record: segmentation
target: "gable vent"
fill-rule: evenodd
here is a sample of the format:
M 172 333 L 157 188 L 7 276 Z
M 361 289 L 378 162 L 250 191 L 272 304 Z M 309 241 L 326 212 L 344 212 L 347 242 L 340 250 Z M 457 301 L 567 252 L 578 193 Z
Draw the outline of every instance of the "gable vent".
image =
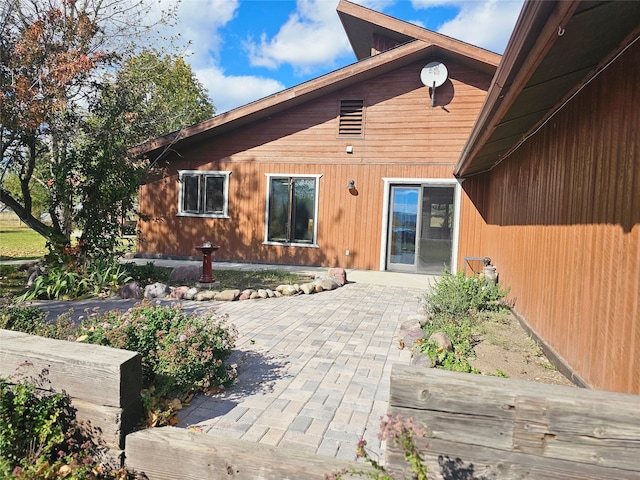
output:
M 363 100 L 342 100 L 340 104 L 339 135 L 362 135 L 363 127 Z

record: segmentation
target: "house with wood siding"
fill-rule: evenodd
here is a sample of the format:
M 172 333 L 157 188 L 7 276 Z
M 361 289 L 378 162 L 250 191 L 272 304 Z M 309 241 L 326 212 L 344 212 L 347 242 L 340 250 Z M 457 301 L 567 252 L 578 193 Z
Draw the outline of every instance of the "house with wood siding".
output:
M 575 382 L 603 389 L 640 394 L 640 184 L 638 86 L 638 2 L 526 2 L 504 57 L 342 0 L 337 10 L 358 61 L 351 65 L 143 145 L 137 149 L 165 172 L 140 187 L 139 209 L 146 221 L 139 221 L 138 256 L 196 257 L 195 246 L 207 240 L 219 246 L 216 260 L 325 266 L 435 274 L 463 269 L 469 258 L 490 257 L 516 302 L 514 311 Z M 436 89 L 426 80 L 435 65 L 447 73 Z
M 145 183 L 139 194 L 139 210 L 150 221 L 140 222 L 138 253 L 183 256 L 197 255 L 194 246 L 208 240 L 217 245 L 216 260 L 343 267 L 359 269 L 408 271 L 418 273 L 442 273 L 444 267 L 457 269 L 459 218 L 462 188 L 452 173 L 475 122 L 500 59 L 498 55 L 345 1 L 338 5 L 338 12 L 358 59 L 356 63 L 143 145 L 140 151 L 167 170 L 164 177 Z M 437 88 L 433 105 L 431 88 L 421 82 L 421 70 L 434 61 L 447 69 L 446 81 Z
M 516 299 L 515 311 L 536 337 L 542 339 L 548 354 L 555 356 L 577 383 L 606 390 L 640 394 L 640 2 L 531 2 L 526 2 L 494 78 L 485 103 L 454 171 L 469 201 L 461 213 L 459 247 L 465 255 L 487 255 L 498 268 L 501 282 L 511 287 L 511 295 Z

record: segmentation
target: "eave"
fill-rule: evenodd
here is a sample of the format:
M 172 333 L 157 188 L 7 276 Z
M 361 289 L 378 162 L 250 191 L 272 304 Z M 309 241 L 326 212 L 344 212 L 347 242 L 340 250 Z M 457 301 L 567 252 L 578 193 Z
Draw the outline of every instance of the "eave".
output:
M 535 131 L 603 65 L 621 49 L 639 36 L 640 2 L 527 1 L 524 6 L 489 90 L 486 100 L 454 172 L 459 178 L 489 171 L 506 158 Z
M 501 55 L 489 51 L 481 48 L 437 33 L 418 26 L 361 6 L 345 0 L 340 0 L 337 10 L 339 16 L 356 57 L 360 60 L 371 56 L 371 50 L 373 35 L 378 34 L 397 41 L 401 44 L 417 39 L 427 43 L 439 46 L 469 60 L 482 70 L 483 64 L 487 70 L 493 72 L 500 62 Z
M 418 40 L 406 44 L 319 77 L 204 121 L 167 135 L 150 140 L 131 149 L 129 153 L 139 156 L 144 155 L 155 160 L 166 151 L 179 148 L 182 150 L 245 125 L 271 116 L 343 88 L 378 76 L 420 60 L 443 59 L 453 59 L 460 60 L 459 56 L 436 45 Z

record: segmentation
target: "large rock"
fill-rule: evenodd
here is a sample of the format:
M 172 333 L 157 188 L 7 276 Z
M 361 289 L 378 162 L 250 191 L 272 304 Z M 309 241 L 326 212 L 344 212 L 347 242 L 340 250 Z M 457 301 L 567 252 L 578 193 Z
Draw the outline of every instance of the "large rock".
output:
M 173 268 L 171 272 L 169 277 L 169 281 L 173 283 L 176 282 L 185 282 L 183 283 L 197 282 L 201 278 L 202 272 L 202 266 L 190 265 L 185 266 L 180 266 Z
M 180 299 L 184 299 L 186 294 L 190 289 L 190 287 L 186 286 L 175 287 L 171 292 L 170 295 L 171 298 Z
M 416 341 L 426 338 L 426 333 L 421 327 L 417 326 L 403 332 L 403 334 L 399 335 L 399 345 L 400 349 L 407 348 L 412 348 Z
M 313 283 L 317 286 L 321 287 L 321 290 L 315 289 L 318 291 L 333 290 L 338 288 L 342 285 L 333 277 L 327 274 L 321 274 L 316 277 Z
M 151 284 L 146 286 L 144 290 L 144 299 L 164 298 L 171 292 L 170 288 L 165 284 L 158 282 Z
M 300 285 L 300 290 L 305 294 L 310 294 L 315 292 L 315 287 L 314 283 L 305 283 Z
M 284 296 L 291 296 L 297 294 L 297 289 L 292 285 L 279 285 L 276 289 L 276 291 Z
M 194 287 L 192 287 L 185 293 L 184 298 L 186 300 L 194 300 L 194 299 L 198 292 L 198 289 Z
M 142 299 L 142 291 L 138 283 L 134 281 L 130 281 L 122 286 L 120 293 L 120 297 L 124 299 Z
M 446 351 L 453 351 L 453 347 L 452 343 L 446 334 L 442 332 L 435 332 L 429 337 L 428 342 L 433 343 L 437 345 L 437 352 L 440 353 Z
M 214 290 L 200 290 L 202 291 L 198 291 L 194 297 L 194 300 L 199 301 L 211 301 L 215 300 L 216 295 L 218 292 Z
M 237 299 L 240 295 L 240 290 L 238 289 L 231 289 L 229 290 L 225 290 L 216 294 L 215 296 L 215 300 L 218 301 L 233 301 Z
M 263 299 L 270 298 L 266 289 L 258 289 L 257 293 L 258 297 Z
M 344 286 L 347 282 L 347 274 L 345 269 L 343 268 L 330 268 L 328 271 L 328 275 L 336 279 L 340 286 Z

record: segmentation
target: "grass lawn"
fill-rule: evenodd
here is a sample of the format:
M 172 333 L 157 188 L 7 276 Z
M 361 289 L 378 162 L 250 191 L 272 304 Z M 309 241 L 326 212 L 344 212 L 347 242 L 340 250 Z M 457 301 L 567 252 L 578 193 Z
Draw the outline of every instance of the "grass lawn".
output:
M 0 260 L 7 260 L 37 259 L 43 257 L 47 252 L 45 239 L 24 224 L 18 221 L 16 215 L 0 214 Z

